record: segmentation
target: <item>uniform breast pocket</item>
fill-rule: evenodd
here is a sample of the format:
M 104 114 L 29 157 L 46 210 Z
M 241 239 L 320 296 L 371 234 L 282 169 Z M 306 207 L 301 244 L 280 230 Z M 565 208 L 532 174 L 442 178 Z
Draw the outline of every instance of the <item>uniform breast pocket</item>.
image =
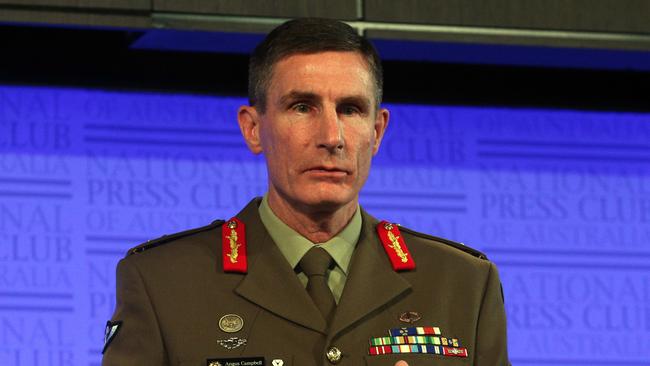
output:
M 407 362 L 409 366 L 432 366 L 436 365 L 445 366 L 467 366 L 470 364 L 468 358 L 462 358 L 424 354 L 401 354 L 397 355 L 387 355 L 365 356 L 366 364 L 368 366 L 394 366 L 396 362 L 403 360 Z

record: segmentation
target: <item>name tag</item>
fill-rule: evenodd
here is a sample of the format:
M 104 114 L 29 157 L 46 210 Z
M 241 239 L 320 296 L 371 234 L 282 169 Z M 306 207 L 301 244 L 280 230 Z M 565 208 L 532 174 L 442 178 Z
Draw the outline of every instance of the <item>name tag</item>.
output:
M 206 366 L 264 366 L 265 364 L 264 357 L 248 357 L 246 358 L 215 358 L 206 360 Z

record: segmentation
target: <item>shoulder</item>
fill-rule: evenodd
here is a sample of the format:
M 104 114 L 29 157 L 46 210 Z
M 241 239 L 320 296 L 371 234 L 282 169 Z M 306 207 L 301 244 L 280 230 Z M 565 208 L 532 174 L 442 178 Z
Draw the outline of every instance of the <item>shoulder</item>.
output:
M 405 237 L 405 241 L 409 246 L 409 243 L 422 243 L 435 248 L 448 249 L 453 253 L 458 254 L 468 254 L 478 259 L 487 260 L 487 256 L 482 252 L 460 242 L 453 241 L 448 239 L 423 233 L 398 225 L 400 231 Z
M 139 254 L 157 248 L 181 241 L 184 239 L 188 239 L 211 230 L 221 227 L 225 220 L 214 220 L 211 224 L 196 228 L 175 233 L 174 234 L 164 235 L 156 239 L 149 240 L 146 242 L 132 248 L 127 251 L 126 256 L 131 256 L 135 254 Z
M 480 265 L 485 264 L 481 262 L 488 262 L 487 257 L 484 253 L 462 243 L 439 237 L 419 232 L 408 228 L 396 223 L 391 224 L 396 226 L 402 236 L 406 246 L 411 251 L 421 252 L 417 254 L 461 258 Z M 367 228 L 376 231 L 375 228 L 382 223 L 388 223 L 385 221 L 380 221 L 362 208 L 361 211 L 362 217 Z
M 426 276 L 436 276 L 440 273 L 446 273 L 449 277 L 471 279 L 480 283 L 484 283 L 485 279 L 489 278 L 494 266 L 484 253 L 462 243 L 439 237 L 422 233 L 399 225 L 400 233 L 404 240 L 406 246 L 413 256 L 415 262 L 421 273 L 426 273 Z

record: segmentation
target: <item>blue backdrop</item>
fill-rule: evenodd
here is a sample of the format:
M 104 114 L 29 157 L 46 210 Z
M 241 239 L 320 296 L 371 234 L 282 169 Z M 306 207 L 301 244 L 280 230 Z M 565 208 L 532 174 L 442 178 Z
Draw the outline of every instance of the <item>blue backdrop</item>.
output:
M 499 265 L 505 291 L 511 359 L 517 365 L 650 365 L 650 114 L 551 110 L 407 105 L 388 105 L 392 112 L 390 127 L 360 201 L 376 217 L 389 220 L 432 234 L 460 241 L 483 251 Z M 40 366 L 99 365 L 105 323 L 114 309 L 115 265 L 127 249 L 148 239 L 232 216 L 254 196 L 264 193 L 267 178 L 262 159 L 249 154 L 236 127 L 236 108 L 246 101 L 235 98 L 57 88 L 0 86 L 0 365 Z

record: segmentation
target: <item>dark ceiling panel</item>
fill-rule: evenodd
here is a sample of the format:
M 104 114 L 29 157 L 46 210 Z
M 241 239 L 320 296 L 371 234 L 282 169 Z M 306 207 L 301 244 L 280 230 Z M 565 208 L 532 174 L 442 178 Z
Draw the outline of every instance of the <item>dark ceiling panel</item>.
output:
M 8 0 L 0 0 L 0 5 L 12 5 L 24 7 L 56 7 L 79 8 L 110 9 L 133 10 L 141 11 L 144 10 L 150 10 L 151 0 L 32 0 L 28 1 Z
M 91 30 L 78 27 L 62 28 L 0 26 L 0 39 L 11 41 L 3 43 L 3 55 L 0 59 L 0 83 L 5 84 L 87 87 L 105 89 L 153 90 L 159 92 L 203 93 L 213 95 L 246 96 L 247 74 L 247 55 L 199 52 L 165 52 L 129 48 L 139 32 L 112 30 Z M 408 57 L 409 51 L 400 43 L 398 51 L 404 61 L 384 60 L 385 82 L 385 101 L 392 102 L 456 105 L 491 105 L 588 109 L 622 111 L 650 111 L 647 101 L 650 83 L 650 72 L 633 72 L 622 70 L 587 70 L 556 68 L 502 66 L 481 64 L 483 51 L 473 48 L 463 52 L 480 64 L 415 62 Z M 463 51 L 446 48 L 427 50 L 444 54 Z M 544 48 L 530 57 L 541 59 L 547 55 Z M 627 57 L 625 53 L 613 52 L 610 56 L 618 60 Z M 552 54 L 548 56 L 561 63 L 564 56 Z M 384 53 L 385 45 L 379 44 L 380 52 Z M 502 48 L 496 51 L 502 55 L 507 51 Z M 422 48 L 411 50 L 421 55 Z M 537 51 L 527 49 L 526 54 Z
M 588 37 L 582 34 L 574 34 L 568 33 L 560 36 L 543 32 L 532 34 L 513 32 L 506 34 L 498 34 L 444 31 L 430 32 L 424 32 L 400 30 L 388 30 L 370 29 L 365 32 L 366 37 L 376 40 L 380 39 L 385 40 L 408 41 L 441 42 L 464 44 L 502 45 L 525 46 L 546 46 L 553 47 L 601 49 L 624 50 L 634 50 L 645 51 L 650 50 L 650 36 L 638 36 L 632 35 L 616 37 Z
M 257 0 L 222 0 L 218 1 L 210 0 L 153 0 L 154 11 L 207 14 L 250 16 L 261 16 L 290 18 L 297 17 L 321 17 L 350 20 L 357 19 L 357 0 L 332 0 L 326 1 L 306 0 L 285 0 L 281 1 Z
M 627 32 L 650 33 L 650 1 L 646 0 L 444 0 L 401 0 L 397 2 L 393 0 L 364 0 L 365 19 L 369 21 L 380 21 L 445 25 L 482 26 L 487 27 L 542 29 L 612 32 Z
M 280 18 L 262 22 L 242 21 L 237 17 L 223 16 L 209 16 L 193 14 L 167 13 L 158 12 L 153 14 L 152 19 L 154 28 L 159 29 L 219 32 L 235 32 L 259 34 L 265 35 L 274 28 L 282 23 L 284 20 Z
M 151 19 L 147 13 L 128 13 L 124 12 L 118 13 L 87 11 L 77 11 L 73 12 L 63 9 L 40 9 L 36 10 L 18 9 L 3 9 L 0 5 L 0 23 L 19 24 L 40 24 L 46 26 L 81 26 L 115 28 L 149 28 L 151 25 Z

